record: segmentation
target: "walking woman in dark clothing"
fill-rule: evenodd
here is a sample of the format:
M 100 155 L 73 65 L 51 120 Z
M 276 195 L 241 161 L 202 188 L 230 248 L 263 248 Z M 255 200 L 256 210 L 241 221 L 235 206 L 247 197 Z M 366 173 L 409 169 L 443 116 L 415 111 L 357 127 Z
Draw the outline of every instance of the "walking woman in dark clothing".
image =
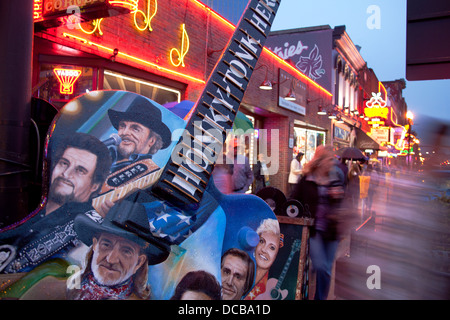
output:
M 310 254 L 313 266 L 316 272 L 316 286 L 315 299 L 319 300 L 323 300 L 327 298 L 331 279 L 331 272 L 338 244 L 338 238 L 336 214 L 344 196 L 344 190 L 343 186 L 344 182 L 338 173 L 338 168 L 335 161 L 333 149 L 329 146 L 319 146 L 316 150 L 315 154 L 312 160 L 305 165 L 303 169 L 303 175 L 293 192 L 293 198 L 298 200 L 309 210 L 314 221 L 314 225 L 311 231 L 310 246 Z

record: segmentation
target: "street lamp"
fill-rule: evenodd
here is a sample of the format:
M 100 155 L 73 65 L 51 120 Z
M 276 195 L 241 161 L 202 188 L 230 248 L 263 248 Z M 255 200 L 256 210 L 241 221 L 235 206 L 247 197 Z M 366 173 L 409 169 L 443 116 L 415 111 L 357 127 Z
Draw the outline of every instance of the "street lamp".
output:
M 407 111 L 406 116 L 408 123 L 409 126 L 408 131 L 408 167 L 411 168 L 411 157 L 410 153 L 411 143 L 411 129 L 413 122 L 414 116 L 412 112 L 411 111 Z

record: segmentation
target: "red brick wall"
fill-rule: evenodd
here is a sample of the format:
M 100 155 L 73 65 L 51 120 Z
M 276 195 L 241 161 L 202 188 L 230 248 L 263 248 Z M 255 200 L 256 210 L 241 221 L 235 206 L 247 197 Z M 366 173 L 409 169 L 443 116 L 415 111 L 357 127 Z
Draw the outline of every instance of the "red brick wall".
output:
M 97 32 L 91 35 L 86 34 L 76 28 L 61 27 L 48 29 L 35 35 L 59 44 L 107 59 L 111 58 L 111 52 L 96 46 L 83 43 L 78 39 L 63 37 L 64 32 L 112 49 L 118 48 L 120 53 L 124 53 L 175 71 L 195 77 L 206 81 L 221 52 L 210 52 L 223 49 L 231 36 L 233 29 L 212 17 L 211 12 L 200 6 L 191 0 L 179 1 L 169 0 L 158 2 L 158 11 L 151 21 L 152 32 L 148 30 L 142 31 L 138 30 L 134 24 L 134 14 L 127 14 L 105 18 L 101 24 L 102 36 Z M 154 67 L 119 56 L 115 61 L 187 84 L 185 99 L 196 100 L 203 88 L 203 84 L 174 75 L 162 72 Z M 175 48 L 181 52 L 182 26 L 184 22 L 189 38 L 189 50 L 184 59 L 185 66 L 174 67 L 170 61 L 170 49 Z M 75 52 L 61 48 L 59 55 L 78 56 Z M 81 25 L 86 30 L 93 30 L 92 24 L 88 22 Z M 140 1 L 140 9 L 146 13 L 146 1 Z M 142 14 L 137 15 L 139 26 L 144 27 Z M 173 59 L 178 57 L 175 53 Z
M 290 160 L 292 159 L 292 149 L 288 149 L 288 143 L 290 131 L 289 123 L 290 119 L 287 117 L 274 115 L 274 116 L 266 118 L 264 122 L 264 127 L 267 131 L 267 138 L 269 149 L 269 155 L 272 159 L 277 158 L 278 160 L 278 172 L 274 175 L 270 175 L 270 185 L 284 192 L 286 191 Z M 278 155 L 271 154 L 270 151 L 274 151 L 276 144 L 278 147 Z M 271 135 L 273 131 L 275 131 L 275 136 Z

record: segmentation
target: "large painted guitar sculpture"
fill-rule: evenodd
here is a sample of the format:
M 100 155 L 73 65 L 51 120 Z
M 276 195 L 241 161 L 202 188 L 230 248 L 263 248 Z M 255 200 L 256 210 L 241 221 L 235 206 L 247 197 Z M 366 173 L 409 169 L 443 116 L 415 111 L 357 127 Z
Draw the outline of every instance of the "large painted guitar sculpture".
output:
M 256 228 L 264 219 L 277 219 L 269 206 L 261 199 L 252 195 L 223 195 L 216 189 L 211 178 L 214 165 L 220 152 L 227 133 L 231 129 L 255 65 L 261 53 L 279 4 L 280 0 L 251 0 L 227 46 L 212 73 L 188 120 L 185 121 L 153 101 L 133 93 L 121 91 L 94 91 L 81 96 L 68 103 L 55 119 L 47 138 L 46 161 L 43 166 L 50 184 L 50 171 L 55 165 L 50 157 L 55 148 L 55 140 L 61 136 L 82 133 L 93 136 L 106 144 L 110 136 L 118 130 L 114 115 L 139 111 L 137 105 L 150 105 L 157 113 L 144 119 L 158 118 L 171 134 L 171 142 L 163 137 L 162 148 L 150 157 L 132 162 L 113 172 L 106 180 L 98 196 L 92 202 L 93 210 L 68 219 L 65 231 L 55 226 L 54 237 L 35 241 L 20 248 L 13 245 L 3 244 L 2 235 L 15 236 L 21 226 L 34 219 L 44 210 L 48 196 L 44 193 L 42 205 L 25 220 L 0 233 L 0 249 L 9 250 L 0 271 L 14 272 L 12 265 L 16 266 L 25 261 L 39 273 L 49 269 L 41 268 L 70 242 L 77 243 L 77 233 L 85 232 L 76 226 L 82 219 L 103 220 L 97 213 L 106 199 L 122 208 L 111 210 L 122 213 L 115 215 L 112 224 L 136 235 L 151 245 L 153 249 L 149 257 L 149 283 L 153 286 L 153 299 L 169 299 L 173 293 L 176 285 L 187 272 L 195 270 L 205 270 L 220 280 L 220 260 L 223 252 L 232 247 L 243 249 L 251 256 L 257 243 L 254 236 Z M 145 208 L 147 222 L 137 221 L 126 209 L 136 203 Z M 31 286 L 46 274 L 26 278 L 32 283 L 16 282 L 16 289 Z M 29 252 L 39 253 L 39 257 L 30 262 Z M 112 155 L 118 148 L 111 146 Z M 64 232 L 64 242 L 59 241 Z

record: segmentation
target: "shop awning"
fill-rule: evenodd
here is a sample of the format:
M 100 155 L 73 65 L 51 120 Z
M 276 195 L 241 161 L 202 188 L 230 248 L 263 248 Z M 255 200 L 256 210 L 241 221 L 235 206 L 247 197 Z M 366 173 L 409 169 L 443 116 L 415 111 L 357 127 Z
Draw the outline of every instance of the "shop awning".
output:
M 366 149 L 381 150 L 380 145 L 363 131 L 359 128 L 355 127 L 356 131 L 356 147 L 360 149 Z

